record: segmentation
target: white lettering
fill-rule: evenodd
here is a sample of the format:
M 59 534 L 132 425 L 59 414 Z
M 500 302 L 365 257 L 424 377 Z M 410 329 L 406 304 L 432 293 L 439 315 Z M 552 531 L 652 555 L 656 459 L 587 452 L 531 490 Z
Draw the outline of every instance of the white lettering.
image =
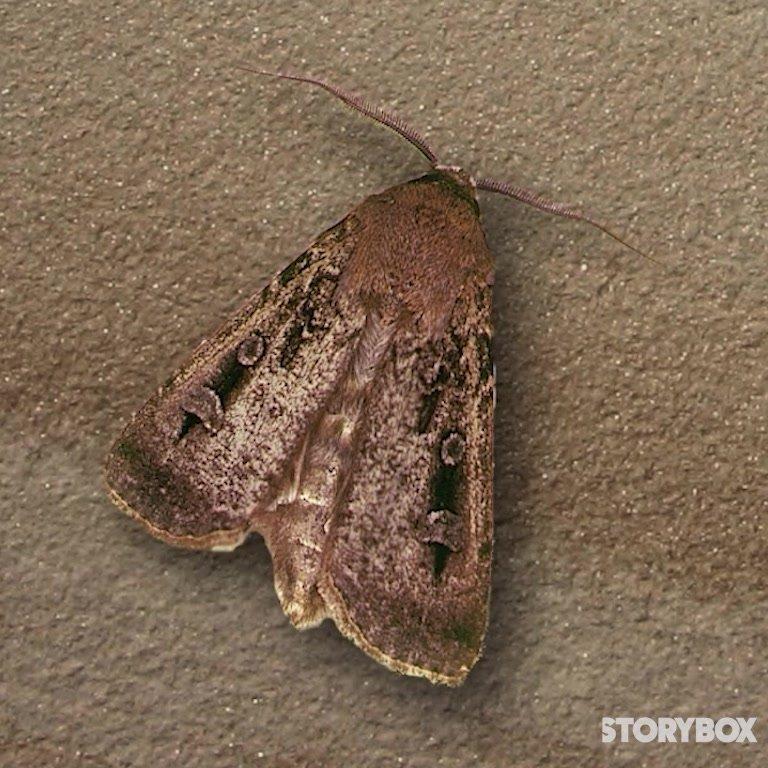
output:
M 635 739 L 636 740 L 642 743 L 649 743 L 657 739 L 658 731 L 658 727 L 656 722 L 654 719 L 647 717 L 642 717 L 635 720 L 632 731 Z M 647 728 L 647 733 L 642 732 L 644 727 Z
M 602 743 L 613 743 L 618 739 L 623 743 L 630 742 L 630 736 L 639 743 L 687 743 L 691 742 L 708 743 L 716 741 L 726 744 L 733 743 L 757 743 L 753 730 L 757 717 L 723 717 L 716 720 L 708 717 L 655 717 L 643 716 L 638 718 L 628 717 L 602 717 L 601 724 Z
M 714 741 L 714 721 L 710 718 L 696 718 L 696 741 L 708 743 Z
M 629 741 L 629 729 L 635 719 L 627 717 L 620 717 L 615 719 L 616 724 L 621 727 L 621 742 L 625 743 Z
M 740 733 L 740 729 L 739 725 L 735 719 L 730 717 L 726 717 L 718 720 L 715 725 L 715 735 L 719 742 L 730 743 L 736 740 Z
M 614 718 L 608 717 L 602 717 L 602 743 L 610 743 L 616 740 L 616 732 L 613 726 L 614 722 Z
M 676 742 L 675 731 L 676 722 L 674 718 L 668 717 L 661 717 L 658 721 L 658 728 L 659 734 L 658 741 L 663 743 L 670 742 Z
M 684 720 L 676 716 L 675 721 L 681 733 L 681 742 L 685 743 L 689 742 L 689 736 L 692 725 L 693 726 L 695 719 L 693 718 L 687 718 Z
M 756 739 L 752 731 L 753 726 L 756 722 L 757 718 L 753 717 L 746 719 L 740 717 L 736 718 L 740 728 L 739 743 L 743 743 L 747 741 L 751 743 L 756 743 Z

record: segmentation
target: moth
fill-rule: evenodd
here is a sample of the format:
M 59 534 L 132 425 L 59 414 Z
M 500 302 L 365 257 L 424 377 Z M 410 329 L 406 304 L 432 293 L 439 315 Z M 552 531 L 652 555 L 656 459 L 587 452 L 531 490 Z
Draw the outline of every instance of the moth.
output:
M 603 226 L 582 210 L 545 199 L 527 189 L 485 178 L 477 179 L 457 167 L 442 165 L 423 137 L 397 117 L 325 81 L 295 74 L 258 72 L 317 86 L 402 136 L 420 151 L 432 166 L 425 175 L 366 198 L 242 306 L 216 333 L 201 342 L 189 359 L 133 417 L 115 443 L 104 467 L 112 499 L 153 535 L 169 544 L 196 549 L 232 551 L 254 531 L 264 537 L 273 562 L 274 584 L 282 609 L 296 628 L 314 627 L 328 617 L 362 650 L 391 670 L 448 685 L 460 685 L 481 654 L 488 618 L 493 539 L 493 449 L 494 369 L 491 353 L 491 302 L 493 263 L 480 222 L 477 190 L 496 191 L 549 212 Z

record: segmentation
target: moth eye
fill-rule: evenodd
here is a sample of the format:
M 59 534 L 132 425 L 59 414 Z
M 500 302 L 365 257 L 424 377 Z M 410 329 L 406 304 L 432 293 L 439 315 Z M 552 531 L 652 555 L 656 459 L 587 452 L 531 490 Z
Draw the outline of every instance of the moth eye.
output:
M 214 432 L 220 428 L 223 422 L 224 414 L 223 408 L 218 393 L 207 387 L 199 387 L 184 394 L 179 404 L 181 409 L 185 412 L 185 418 L 180 431 L 179 440 L 188 432 L 195 423 L 202 423 L 208 431 Z
M 442 462 L 448 466 L 455 466 L 460 462 L 463 457 L 465 449 L 465 438 L 458 432 L 454 431 L 447 434 L 442 440 L 440 450 L 440 457 Z
M 266 351 L 266 341 L 260 333 L 254 333 L 253 335 L 241 343 L 237 350 L 237 361 L 244 366 L 252 366 L 257 364 L 262 358 Z

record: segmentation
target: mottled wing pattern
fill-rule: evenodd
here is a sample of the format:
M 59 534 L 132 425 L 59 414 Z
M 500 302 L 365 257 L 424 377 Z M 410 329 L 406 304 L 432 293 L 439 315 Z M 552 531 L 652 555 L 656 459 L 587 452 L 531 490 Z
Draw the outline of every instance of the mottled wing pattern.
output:
M 346 373 L 354 341 L 365 322 L 366 312 L 355 297 L 337 291 L 338 280 L 351 254 L 354 219 L 349 217 L 331 229 L 247 303 L 213 337 L 202 342 L 187 363 L 138 411 L 115 444 L 106 464 L 106 478 L 115 501 L 160 538 L 171 543 L 191 547 L 230 548 L 240 543 L 248 532 L 252 515 L 271 506 L 284 483 L 289 459 L 299 451 L 310 426 Z
M 319 588 L 329 613 L 343 633 L 379 661 L 400 672 L 425 676 L 436 682 L 459 684 L 480 655 L 487 623 L 492 551 L 492 451 L 494 380 L 490 349 L 491 331 L 491 287 L 471 280 L 454 305 L 447 329 L 439 340 L 425 344 L 424 338 L 407 331 L 396 334 L 373 385 L 345 503 L 336 510 Z

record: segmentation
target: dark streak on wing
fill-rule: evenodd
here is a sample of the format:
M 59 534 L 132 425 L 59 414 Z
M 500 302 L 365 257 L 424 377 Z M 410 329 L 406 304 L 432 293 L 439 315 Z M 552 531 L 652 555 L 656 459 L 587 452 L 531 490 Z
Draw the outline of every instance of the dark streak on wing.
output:
M 436 468 L 433 472 L 432 479 L 432 498 L 431 509 L 436 510 L 448 510 L 455 514 L 459 506 L 459 496 L 463 483 L 463 474 L 461 464 L 450 466 L 438 460 Z

